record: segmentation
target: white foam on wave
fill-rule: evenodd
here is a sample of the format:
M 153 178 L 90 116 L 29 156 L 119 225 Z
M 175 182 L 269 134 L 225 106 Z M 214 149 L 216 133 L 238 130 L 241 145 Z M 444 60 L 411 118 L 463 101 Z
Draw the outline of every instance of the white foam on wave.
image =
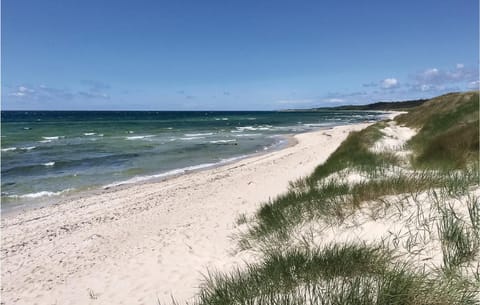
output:
M 214 144 L 218 144 L 227 143 L 236 142 L 236 140 L 234 139 L 230 139 L 232 140 L 217 140 L 209 141 L 209 143 Z
M 183 137 L 178 139 L 186 141 L 201 139 L 203 139 L 206 137 Z
M 97 134 L 92 132 L 90 133 L 84 133 L 84 136 L 93 136 Z
M 307 124 L 303 124 L 303 126 L 310 127 L 320 127 L 331 126 L 331 123 L 305 123 Z
M 128 140 L 136 140 L 148 138 L 156 136 L 154 135 L 144 135 L 142 136 L 130 136 L 125 138 Z
M 22 150 L 28 151 L 32 150 L 36 148 L 36 146 L 32 146 L 28 147 L 24 147 L 20 148 Z
M 49 137 L 43 136 L 42 138 L 45 140 L 57 140 L 65 137 L 63 136 L 55 136 Z
M 249 134 L 240 134 L 232 135 L 235 137 L 253 137 L 260 136 L 263 134 L 257 133 L 253 133 Z
M 15 147 L 8 147 L 10 148 L 4 148 L 0 150 L 3 152 L 14 151 L 18 149 Z
M 55 165 L 55 162 L 48 162 L 43 164 L 41 164 L 47 167 L 50 167 Z
M 39 141 L 39 143 L 49 143 L 53 141 L 51 140 L 43 140 Z
M 184 174 L 192 171 L 204 169 L 211 168 L 215 166 L 226 164 L 238 160 L 242 159 L 247 157 L 249 155 L 242 155 L 240 156 L 223 159 L 216 163 L 205 163 L 172 170 L 166 172 L 153 175 L 143 176 L 137 176 L 130 179 L 124 181 L 116 182 L 103 186 L 103 189 L 107 189 L 109 188 L 127 184 L 132 184 L 146 181 L 154 179 L 163 178 Z
M 187 137 L 194 137 L 209 136 L 214 134 L 212 133 L 192 133 L 190 134 L 183 134 Z
M 17 199 L 22 198 L 30 198 L 30 199 L 42 197 L 46 197 L 57 196 L 69 191 L 74 190 L 70 188 L 68 189 L 56 192 L 46 191 L 41 191 L 36 193 L 32 193 L 21 195 L 12 195 L 6 196 L 9 198 Z
M 158 178 L 162 178 L 186 173 L 186 172 L 205 168 L 214 166 L 216 164 L 214 163 L 206 163 L 204 164 L 197 165 L 195 166 L 191 166 L 183 168 L 171 170 L 163 173 L 153 175 L 145 176 L 137 176 L 127 180 L 119 182 L 115 182 L 107 185 L 102 188 L 107 189 L 109 189 L 108 188 L 126 184 L 131 184 L 145 181 Z
M 247 130 L 253 131 L 258 130 L 256 127 L 250 126 L 244 126 L 242 127 L 236 127 L 237 130 L 241 132 Z
M 252 126 L 248 126 L 236 127 L 237 130 L 241 132 L 244 131 L 249 131 L 266 130 L 271 130 L 273 126 L 269 125 L 260 125 L 256 127 Z

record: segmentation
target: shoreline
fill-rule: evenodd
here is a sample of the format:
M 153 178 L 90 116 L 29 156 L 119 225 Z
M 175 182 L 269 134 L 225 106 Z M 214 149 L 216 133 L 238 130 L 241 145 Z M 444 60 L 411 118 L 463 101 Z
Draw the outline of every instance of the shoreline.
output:
M 243 213 L 250 214 L 255 212 L 262 203 L 286 191 L 289 182 L 308 174 L 335 150 L 351 131 L 362 129 L 374 123 L 335 126 L 331 129 L 298 134 L 292 137 L 298 141 L 296 145 L 243 159 L 210 169 L 203 169 L 156 182 L 147 182 L 120 187 L 70 201 L 45 206 L 2 217 L 2 297 L 4 304 L 48 304 L 58 302 L 62 304 L 89 304 L 95 302 L 106 304 L 155 304 L 158 300 L 169 303 L 171 294 L 180 301 L 192 298 L 202 278 L 201 274 L 211 270 L 226 270 L 255 259 L 254 254 L 247 251 L 236 252 L 231 236 L 239 231 L 234 220 Z
M 241 149 L 226 147 L 224 151 L 223 147 L 215 148 L 217 152 L 209 152 L 204 155 L 197 154 L 190 158 L 174 159 L 173 162 L 161 161 L 163 157 L 149 157 L 145 160 L 157 160 L 153 163 L 141 165 L 143 156 L 131 161 L 131 165 L 121 166 L 117 169 L 109 170 L 108 163 L 96 164 L 105 170 L 98 171 L 86 169 L 85 176 L 82 169 L 74 170 L 66 166 L 62 158 L 46 157 L 41 161 L 30 164 L 25 160 L 28 166 L 42 166 L 34 171 L 31 177 L 37 179 L 30 183 L 33 178 L 17 176 L 15 171 L 5 177 L 5 188 L 2 192 L 2 212 L 5 216 L 26 209 L 41 207 L 46 205 L 75 199 L 79 194 L 97 192 L 101 189 L 123 184 L 130 184 L 146 181 L 157 181 L 186 172 L 191 172 L 198 169 L 210 168 L 230 163 L 239 159 L 248 158 L 259 153 L 269 152 L 284 148 L 282 144 L 278 145 L 281 140 L 296 134 L 331 128 L 337 124 L 348 125 L 352 122 L 330 122 L 326 119 L 324 124 L 306 127 L 308 123 L 296 122 L 304 127 L 297 130 L 294 125 L 286 125 L 289 133 L 284 135 L 284 126 L 270 126 L 274 131 L 277 127 L 281 129 L 268 136 L 268 131 L 263 140 L 244 145 Z M 378 112 L 382 115 L 374 115 L 375 120 L 382 119 L 388 116 L 388 112 Z M 84 160 L 73 151 L 74 156 L 72 160 Z M 47 171 L 37 178 L 36 170 Z M 96 171 L 98 179 L 90 174 Z M 152 155 L 162 156 L 162 153 L 156 153 Z M 365 116 L 366 121 L 372 117 Z M 22 168 L 15 165 L 13 169 Z M 68 180 L 61 179 L 64 175 Z M 252 126 L 245 126 L 248 130 Z M 310 130 L 300 130 L 306 128 Z
M 29 210 L 43 208 L 53 204 L 56 205 L 83 198 L 87 196 L 94 196 L 111 191 L 115 191 L 137 185 L 153 183 L 157 183 L 185 175 L 229 165 L 247 159 L 268 154 L 288 148 L 299 143 L 294 136 L 325 130 L 329 130 L 341 126 L 347 126 L 375 122 L 365 122 L 361 123 L 319 127 L 318 129 L 298 133 L 294 133 L 275 135 L 281 139 L 279 142 L 272 145 L 267 149 L 263 151 L 257 151 L 243 155 L 230 157 L 215 163 L 207 164 L 197 164 L 182 168 L 178 168 L 164 172 L 143 176 L 134 176 L 126 180 L 118 181 L 114 181 L 108 184 L 98 185 L 80 189 L 70 188 L 61 191 L 57 191 L 54 195 L 39 196 L 36 203 L 33 199 L 23 203 L 15 204 L 7 208 L 2 208 L 1 213 L 4 217 L 10 217 Z M 388 119 L 402 112 L 390 111 L 376 111 L 380 113 L 386 113 L 382 120 Z
M 115 181 L 106 185 L 99 185 L 83 189 L 67 189 L 59 192 L 55 195 L 39 197 L 39 203 L 23 203 L 6 208 L 1 211 L 2 218 L 15 216 L 20 213 L 24 213 L 30 210 L 48 207 L 50 205 L 56 205 L 63 204 L 70 201 L 98 195 L 109 192 L 114 192 L 137 185 L 159 183 L 182 176 L 230 165 L 243 160 L 269 154 L 278 151 L 291 147 L 299 143 L 295 138 L 296 134 L 283 134 L 277 136 L 282 139 L 270 147 L 266 150 L 253 152 L 248 154 L 228 158 L 221 161 L 203 166 L 204 164 L 198 164 L 182 168 L 175 169 L 165 172 L 144 176 L 134 176 L 127 180 L 119 181 Z M 316 131 L 303 132 L 306 133 L 332 129 L 336 126 L 317 129 Z M 139 180 L 132 182 L 129 181 L 137 179 Z M 338 125 L 341 126 L 348 126 L 346 125 Z

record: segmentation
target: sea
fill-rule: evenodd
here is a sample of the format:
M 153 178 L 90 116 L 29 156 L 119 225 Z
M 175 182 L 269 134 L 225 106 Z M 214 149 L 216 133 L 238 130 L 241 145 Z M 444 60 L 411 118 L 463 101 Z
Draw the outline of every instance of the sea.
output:
M 60 198 L 83 191 L 106 188 L 168 177 L 224 164 L 252 155 L 282 148 L 286 145 L 288 135 L 320 129 L 327 129 L 335 126 L 384 119 L 386 114 L 381 112 L 355 111 L 324 111 L 314 112 L 250 111 L 235 112 L 217 111 L 1 111 L 1 211 L 35 206 L 41 203 L 55 202 Z

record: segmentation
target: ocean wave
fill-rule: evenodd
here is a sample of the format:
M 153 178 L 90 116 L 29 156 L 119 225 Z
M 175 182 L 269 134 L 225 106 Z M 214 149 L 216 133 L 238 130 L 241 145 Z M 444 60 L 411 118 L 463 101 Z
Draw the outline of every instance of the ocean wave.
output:
M 253 127 L 255 126 L 250 126 L 236 127 L 237 130 L 241 132 L 244 131 L 249 131 L 266 130 L 271 130 L 273 126 L 269 125 L 259 125 L 261 126 Z
M 17 147 L 8 147 L 10 148 L 4 148 L 0 150 L 3 152 L 13 151 L 17 150 Z
M 92 132 L 90 133 L 84 133 L 84 136 L 93 136 L 97 134 Z
M 331 123 L 305 123 L 307 124 L 303 124 L 303 126 L 310 127 L 320 127 L 331 126 Z
M 45 140 L 57 140 L 65 137 L 63 136 L 55 136 L 49 137 L 43 136 L 42 138 Z
M 185 172 L 206 168 L 211 167 L 215 165 L 217 163 L 206 163 L 202 164 L 178 169 L 171 170 L 163 173 L 153 175 L 143 176 L 138 176 L 124 181 L 116 182 L 106 185 L 103 188 L 105 189 L 126 184 L 132 184 L 142 182 L 153 179 L 162 178 L 177 175 L 187 173 Z
M 33 198 L 46 197 L 57 196 L 62 194 L 74 190 L 71 188 L 68 189 L 56 192 L 46 191 L 42 191 L 34 193 L 30 193 L 21 195 L 8 195 L 5 197 L 15 199 L 24 198 L 28 198 L 32 199 Z
M 263 134 L 257 133 L 253 133 L 249 134 L 240 134 L 232 135 L 235 137 L 253 137 L 260 136 Z
M 236 142 L 236 140 L 234 139 L 230 139 L 232 140 L 217 140 L 209 141 L 209 143 L 214 144 L 220 144 L 227 143 Z
M 125 138 L 128 140 L 136 140 L 148 138 L 156 136 L 154 135 L 144 135 L 142 136 L 130 136 Z
M 107 189 L 113 187 L 129 184 L 132 184 L 146 181 L 154 179 L 165 178 L 173 176 L 178 175 L 184 174 L 192 171 L 204 169 L 211 168 L 215 166 L 226 164 L 235 161 L 246 158 L 248 155 L 242 155 L 240 156 L 223 159 L 221 161 L 214 163 L 205 163 L 172 170 L 162 173 L 152 175 L 142 176 L 137 176 L 124 181 L 116 182 L 103 186 L 103 189 Z
M 187 137 L 194 137 L 209 136 L 214 134 L 212 133 L 193 133 L 191 134 L 183 134 Z
M 201 139 L 203 139 L 206 137 L 183 137 L 178 139 L 186 141 Z
M 50 167 L 55 165 L 55 162 L 49 162 L 41 164 L 45 166 L 47 167 Z
M 28 151 L 32 150 L 36 148 L 36 146 L 32 146 L 28 147 L 24 147 L 20 148 L 22 150 Z
M 258 130 L 256 127 L 250 126 L 244 126 L 242 127 L 236 127 L 237 130 L 241 132 L 247 130 L 253 131 Z

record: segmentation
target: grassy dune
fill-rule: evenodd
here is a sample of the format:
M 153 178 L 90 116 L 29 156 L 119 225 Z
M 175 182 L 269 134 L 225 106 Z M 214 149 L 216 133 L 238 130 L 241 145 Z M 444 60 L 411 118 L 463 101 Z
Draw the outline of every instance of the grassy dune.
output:
M 308 177 L 292 182 L 287 193 L 263 205 L 255 215 L 239 217 L 238 224 L 243 233 L 238 237 L 239 248 L 261 253 L 262 260 L 229 273 L 211 273 L 205 280 L 194 304 L 480 304 L 480 252 L 479 123 L 479 95 L 475 92 L 449 94 L 430 100 L 389 122 L 380 122 L 361 131 L 352 133 L 333 154 Z M 402 125 L 416 130 L 416 134 L 398 148 L 380 150 L 374 148 L 387 134 L 387 128 L 394 129 Z
M 407 114 L 402 115 L 397 118 L 398 122 L 414 128 L 419 128 L 417 135 L 408 143 L 415 153 L 415 158 L 412 163 L 416 166 L 422 167 L 443 168 L 460 168 L 465 167 L 468 163 L 478 161 L 479 137 L 479 97 L 478 92 L 470 92 L 462 94 L 449 94 L 435 98 L 416 108 Z

